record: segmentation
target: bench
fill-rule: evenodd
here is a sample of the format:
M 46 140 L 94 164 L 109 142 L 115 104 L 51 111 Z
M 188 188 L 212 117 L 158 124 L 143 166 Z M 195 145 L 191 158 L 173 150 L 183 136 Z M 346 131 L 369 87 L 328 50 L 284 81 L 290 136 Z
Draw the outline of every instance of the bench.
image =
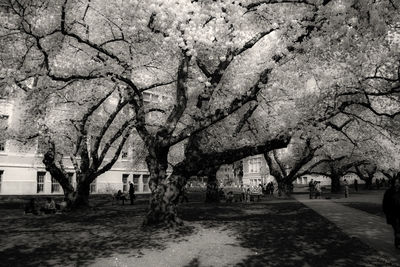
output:
M 113 193 L 115 194 L 112 194 L 112 206 L 114 203 L 118 203 L 118 201 L 121 201 L 122 203 L 123 206 L 125 202 L 126 201 L 130 201 L 130 195 L 127 193 L 122 193 L 121 197 L 120 195 L 119 197 L 117 193 Z M 134 201 L 136 199 L 136 195 L 134 193 L 133 198 Z

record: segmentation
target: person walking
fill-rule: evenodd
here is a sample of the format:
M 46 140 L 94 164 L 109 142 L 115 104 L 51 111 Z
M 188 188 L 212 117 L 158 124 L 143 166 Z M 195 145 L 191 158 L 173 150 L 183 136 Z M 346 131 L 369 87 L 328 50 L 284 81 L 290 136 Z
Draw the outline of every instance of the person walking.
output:
M 129 190 L 130 204 L 133 205 L 134 203 L 135 195 L 135 191 L 134 186 L 132 182 L 130 182 Z
M 397 249 L 400 249 L 400 180 L 398 179 L 391 180 L 391 185 L 389 189 L 387 189 L 384 195 L 382 205 L 383 211 L 386 216 L 386 222 L 392 226 L 394 231 L 394 244 Z
M 345 178 L 343 182 L 345 191 L 344 190 L 345 196 L 345 198 L 348 198 L 349 196 L 349 185 L 347 180 Z

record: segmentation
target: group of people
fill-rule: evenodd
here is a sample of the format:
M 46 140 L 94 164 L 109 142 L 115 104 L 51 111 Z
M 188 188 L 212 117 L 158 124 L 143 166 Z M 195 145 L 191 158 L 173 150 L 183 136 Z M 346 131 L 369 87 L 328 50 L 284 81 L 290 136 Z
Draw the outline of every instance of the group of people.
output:
M 314 181 L 312 178 L 311 181 L 309 183 L 309 198 L 312 199 L 314 197 L 316 199 L 321 197 L 322 193 L 321 182 L 319 181 Z
M 58 211 L 65 211 L 68 207 L 68 202 L 67 198 L 64 198 L 61 202 L 56 204 L 54 200 L 51 197 L 47 197 L 46 200 L 45 204 L 42 206 L 37 202 L 35 198 L 31 198 L 29 202 L 25 205 L 25 209 L 24 210 L 25 214 L 32 214 L 36 215 L 47 214 L 54 214 Z
M 136 197 L 135 195 L 135 191 L 134 186 L 132 182 L 129 182 L 129 189 L 128 193 L 129 193 L 130 204 L 133 205 Z M 116 201 L 120 201 L 119 200 L 123 203 L 121 204 L 124 205 L 127 199 L 124 193 L 120 190 L 119 189 L 117 193 L 114 197 Z
M 241 198 L 243 202 L 251 202 L 254 197 L 257 197 L 259 200 L 262 195 L 270 196 L 274 196 L 275 186 L 274 184 L 271 180 L 271 182 L 264 184 L 260 184 L 257 186 L 250 187 L 246 187 L 242 185 L 242 194 Z
M 274 192 L 275 189 L 274 184 L 272 181 L 267 184 L 264 184 L 263 189 L 263 194 L 266 195 L 272 196 Z
M 255 198 L 253 197 L 257 197 L 259 201 L 260 198 L 263 194 L 263 188 L 261 184 L 258 185 L 260 186 L 246 187 L 242 186 L 242 194 L 241 198 L 243 202 L 250 202 Z

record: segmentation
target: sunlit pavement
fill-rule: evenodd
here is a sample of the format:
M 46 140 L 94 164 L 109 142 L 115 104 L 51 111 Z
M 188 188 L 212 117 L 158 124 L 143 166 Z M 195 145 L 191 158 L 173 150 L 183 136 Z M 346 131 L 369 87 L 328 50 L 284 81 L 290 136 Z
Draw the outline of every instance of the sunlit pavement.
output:
M 326 199 L 309 199 L 309 196 L 305 194 L 299 195 L 293 195 L 293 197 L 315 211 L 335 224 L 349 236 L 358 238 L 370 246 L 394 260 L 397 260 L 400 264 L 400 251 L 394 248 L 393 233 L 392 227 L 388 225 L 383 217 L 373 215 L 363 211 L 345 206 L 340 204 L 339 201 L 348 202 L 353 200 L 356 202 L 364 201 L 365 202 L 369 201 L 372 203 L 380 203 L 382 198 L 383 191 L 381 192 L 371 192 L 371 194 L 354 195 L 349 198 L 344 198 L 340 200 L 336 199 L 332 200 Z

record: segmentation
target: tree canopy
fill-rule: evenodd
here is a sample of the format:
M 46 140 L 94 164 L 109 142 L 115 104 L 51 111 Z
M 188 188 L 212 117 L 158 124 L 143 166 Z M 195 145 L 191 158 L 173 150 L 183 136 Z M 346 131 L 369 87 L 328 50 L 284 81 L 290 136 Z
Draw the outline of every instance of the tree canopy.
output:
M 327 127 L 342 134 L 350 142 L 351 123 L 359 121 L 381 129 L 383 133 L 396 134 L 399 111 L 399 6 L 393 1 L 328 0 L 212 1 L 142 1 L 138 0 L 113 2 L 65 0 L 54 1 L 40 0 L 32 1 L 8 0 L 7 16 L 2 17 L 0 33 L 1 43 L 6 49 L 2 54 L 2 86 L 19 88 L 41 100 L 34 106 L 41 110 L 51 109 L 52 103 L 43 100 L 50 94 L 67 96 L 72 87 L 77 95 L 102 99 L 114 88 L 120 88 L 132 109 L 130 119 L 135 120 L 134 127 L 147 149 L 146 161 L 150 174 L 150 187 L 152 194 L 147 222 L 177 221 L 175 202 L 186 179 L 167 179 L 168 157 L 172 147 L 182 147 L 182 142 L 188 142 L 185 159 L 195 151 L 208 155 L 268 143 L 281 137 L 308 130 L 307 137 L 316 134 Z M 93 120 L 108 122 L 107 117 L 97 117 Z M 95 137 L 92 145 L 100 144 Z

